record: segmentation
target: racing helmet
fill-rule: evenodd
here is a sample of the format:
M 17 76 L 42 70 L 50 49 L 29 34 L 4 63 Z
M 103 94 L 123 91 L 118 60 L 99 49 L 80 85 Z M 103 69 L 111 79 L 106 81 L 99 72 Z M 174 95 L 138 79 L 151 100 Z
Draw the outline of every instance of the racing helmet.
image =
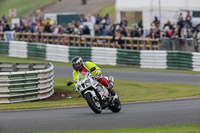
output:
M 71 62 L 74 69 L 74 70 L 78 71 L 82 69 L 83 65 L 83 61 L 81 57 L 79 56 L 75 56 L 77 57 L 72 58 Z

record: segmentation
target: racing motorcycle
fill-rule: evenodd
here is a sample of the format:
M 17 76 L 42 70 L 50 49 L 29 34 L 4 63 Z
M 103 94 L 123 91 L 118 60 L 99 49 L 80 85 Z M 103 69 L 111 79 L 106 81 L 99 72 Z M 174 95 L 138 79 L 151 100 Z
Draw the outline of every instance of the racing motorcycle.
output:
M 121 109 L 121 103 L 117 94 L 114 96 L 112 96 L 106 87 L 101 84 L 96 80 L 95 76 L 94 76 L 90 73 L 95 70 L 95 68 L 91 68 L 90 72 L 87 72 L 81 75 L 82 74 L 78 74 L 78 79 L 72 82 L 71 81 L 66 84 L 69 86 L 75 83 L 76 83 L 76 85 L 75 90 L 80 93 L 80 96 L 84 98 L 87 102 L 89 106 L 94 112 L 98 114 L 102 112 L 103 109 L 109 109 L 113 112 L 116 113 L 120 111 Z M 105 77 L 107 80 L 113 82 L 114 80 L 113 76 L 109 77 L 110 78 Z

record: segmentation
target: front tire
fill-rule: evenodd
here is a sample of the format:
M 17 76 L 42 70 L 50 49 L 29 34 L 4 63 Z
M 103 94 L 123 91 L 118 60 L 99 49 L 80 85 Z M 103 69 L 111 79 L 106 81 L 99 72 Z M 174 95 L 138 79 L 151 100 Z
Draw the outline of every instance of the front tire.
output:
M 90 108 L 97 114 L 101 113 L 102 111 L 102 109 L 100 101 L 98 97 L 93 97 L 90 93 L 86 93 L 85 96 L 85 98 Z
M 115 99 L 112 106 L 109 107 L 109 108 L 112 112 L 117 113 L 121 110 L 121 103 L 119 99 Z

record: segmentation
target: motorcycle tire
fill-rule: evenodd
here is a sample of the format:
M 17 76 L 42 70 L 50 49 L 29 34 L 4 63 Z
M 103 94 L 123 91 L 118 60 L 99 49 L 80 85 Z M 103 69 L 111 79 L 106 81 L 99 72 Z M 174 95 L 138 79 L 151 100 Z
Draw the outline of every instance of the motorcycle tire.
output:
M 102 111 L 102 107 L 100 103 L 100 99 L 98 102 L 97 100 L 95 104 L 95 100 L 90 93 L 86 93 L 85 96 L 85 98 L 90 108 L 97 114 L 101 113 Z
M 112 112 L 116 113 L 120 111 L 121 109 L 121 103 L 119 99 L 115 99 L 113 103 L 115 105 L 110 106 L 109 108 Z

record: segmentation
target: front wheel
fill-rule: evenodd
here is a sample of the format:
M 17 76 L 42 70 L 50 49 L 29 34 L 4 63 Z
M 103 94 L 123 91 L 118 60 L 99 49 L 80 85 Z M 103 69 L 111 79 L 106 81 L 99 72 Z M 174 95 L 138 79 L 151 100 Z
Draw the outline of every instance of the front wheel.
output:
M 101 113 L 102 109 L 99 98 L 97 97 L 93 97 L 90 93 L 86 93 L 85 96 L 85 98 L 90 108 L 97 114 Z
M 118 98 L 114 100 L 113 105 L 109 107 L 110 110 L 115 113 L 119 112 L 121 109 L 121 103 L 119 99 Z

